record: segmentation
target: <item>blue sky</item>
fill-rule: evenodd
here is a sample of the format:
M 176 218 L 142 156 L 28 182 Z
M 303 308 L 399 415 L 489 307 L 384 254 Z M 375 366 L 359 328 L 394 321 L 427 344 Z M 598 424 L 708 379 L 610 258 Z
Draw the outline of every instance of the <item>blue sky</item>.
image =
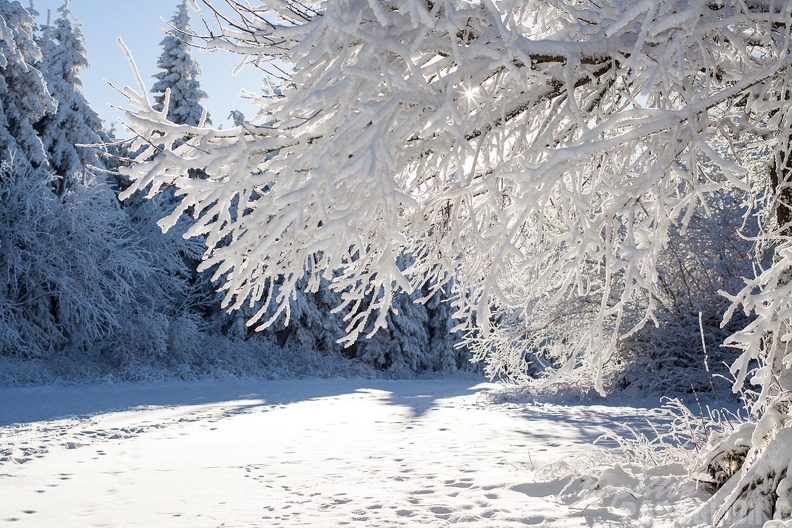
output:
M 179 0 L 135 0 L 131 2 L 116 0 L 71 0 L 71 11 L 80 23 L 85 37 L 91 67 L 82 73 L 83 91 L 93 108 L 108 124 L 116 121 L 124 112 L 112 108 L 108 105 L 125 107 L 126 99 L 106 83 L 105 79 L 119 88 L 136 85 L 132 71 L 116 41 L 119 36 L 130 49 L 144 81 L 149 89 L 154 82 L 153 75 L 157 72 L 156 63 L 162 50 L 159 44 L 164 36 L 164 29 L 176 10 Z M 239 109 L 250 118 L 254 113 L 254 107 L 239 96 L 240 90 L 259 92 L 263 82 L 263 74 L 250 66 L 234 77 L 231 70 L 239 63 L 239 58 L 225 52 L 205 53 L 195 49 L 193 55 L 202 67 L 201 86 L 209 96 L 205 103 L 215 126 L 222 125 L 227 128 L 231 124 L 227 117 L 232 109 Z M 39 22 L 44 24 L 49 9 L 54 20 L 64 0 L 34 0 L 34 7 L 39 13 Z M 193 13 L 193 27 L 204 28 L 198 14 Z M 116 125 L 118 135 L 122 137 L 127 135 Z M 29 0 L 23 0 L 23 5 L 28 6 Z

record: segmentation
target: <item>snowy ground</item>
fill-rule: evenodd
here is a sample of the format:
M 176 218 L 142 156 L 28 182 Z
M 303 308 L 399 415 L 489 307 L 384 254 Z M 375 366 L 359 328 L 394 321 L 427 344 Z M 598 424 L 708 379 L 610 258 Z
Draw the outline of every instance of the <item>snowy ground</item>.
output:
M 342 526 L 377 527 L 507 527 L 670 526 L 699 499 L 682 500 L 667 493 L 647 493 L 640 477 L 617 471 L 598 483 L 557 477 L 566 464 L 596 464 L 590 443 L 615 422 L 641 423 L 654 411 L 630 406 L 576 406 L 487 403 L 481 392 L 487 387 L 462 381 L 295 380 L 130 384 L 64 388 L 0 389 L 0 527 L 319 527 Z M 564 495 L 557 494 L 572 481 Z

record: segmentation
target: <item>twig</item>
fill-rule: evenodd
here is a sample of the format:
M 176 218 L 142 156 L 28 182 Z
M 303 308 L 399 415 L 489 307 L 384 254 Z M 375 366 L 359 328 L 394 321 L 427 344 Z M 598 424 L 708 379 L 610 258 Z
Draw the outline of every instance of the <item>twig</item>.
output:
M 714 385 L 713 378 L 708 363 L 708 354 L 704 334 L 702 316 L 701 310 L 699 313 L 699 323 L 701 340 L 704 353 L 704 363 L 710 386 L 717 402 L 730 428 L 733 430 L 735 429 L 729 418 L 728 413 L 721 401 Z

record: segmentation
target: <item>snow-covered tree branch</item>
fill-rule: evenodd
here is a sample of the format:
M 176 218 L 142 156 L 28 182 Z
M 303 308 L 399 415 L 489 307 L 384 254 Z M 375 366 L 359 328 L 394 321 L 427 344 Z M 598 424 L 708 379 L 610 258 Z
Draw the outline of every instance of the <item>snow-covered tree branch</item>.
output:
M 527 312 L 547 310 L 573 296 L 584 296 L 592 306 L 576 342 L 570 343 L 565 366 L 572 369 L 582 358 L 594 366 L 605 364 L 618 339 L 636 330 L 652 317 L 658 290 L 656 264 L 673 226 L 684 226 L 697 207 L 706 207 L 709 195 L 725 189 L 751 191 L 744 158 L 753 149 L 745 137 L 785 152 L 790 56 L 790 4 L 782 2 L 559 2 L 505 1 L 457 2 L 352 0 L 315 6 L 289 2 L 262 2 L 261 8 L 230 2 L 239 15 L 206 38 L 206 47 L 230 49 L 276 74 L 290 72 L 284 85 L 257 98 L 262 112 L 248 124 L 224 131 L 169 124 L 141 92 L 127 91 L 132 109 L 127 118 L 147 156 L 164 145 L 163 155 L 128 169 L 135 190 L 176 186 L 183 201 L 171 219 L 188 210 L 198 218 L 190 233 L 207 235 L 206 267 L 217 265 L 229 307 L 236 308 L 267 295 L 273 282 L 283 280 L 277 298 L 265 299 L 285 312 L 298 279 L 307 271 L 316 279 L 341 269 L 332 284 L 355 309 L 348 329 L 353 340 L 374 312 L 381 326 L 394 291 L 456 279 L 458 315 L 487 327 L 491 305 L 519 307 Z M 404 272 L 394 263 L 406 251 L 416 258 Z M 190 179 L 188 168 L 204 169 L 208 180 Z M 644 314 L 624 323 L 627 310 Z

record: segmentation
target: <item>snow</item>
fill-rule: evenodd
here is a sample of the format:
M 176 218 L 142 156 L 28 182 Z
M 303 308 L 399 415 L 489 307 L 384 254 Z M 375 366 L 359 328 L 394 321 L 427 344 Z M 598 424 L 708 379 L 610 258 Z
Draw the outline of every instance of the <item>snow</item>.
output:
M 69 387 L 0 388 L 0 526 L 28 527 L 156 527 L 437 526 L 496 527 L 608 525 L 621 518 L 635 526 L 673 526 L 678 507 L 692 508 L 691 504 L 657 492 L 640 494 L 644 478 L 628 466 L 607 470 L 595 479 L 567 476 L 588 457 L 587 470 L 597 463 L 591 443 L 615 423 L 626 422 L 638 427 L 656 411 L 632 405 L 563 405 L 520 403 L 492 403 L 485 393 L 495 385 L 461 380 L 327 380 L 163 382 Z M 583 493 L 594 482 L 598 494 Z M 669 473 L 678 474 L 683 470 L 672 466 Z M 617 497 L 633 497 L 626 504 Z

